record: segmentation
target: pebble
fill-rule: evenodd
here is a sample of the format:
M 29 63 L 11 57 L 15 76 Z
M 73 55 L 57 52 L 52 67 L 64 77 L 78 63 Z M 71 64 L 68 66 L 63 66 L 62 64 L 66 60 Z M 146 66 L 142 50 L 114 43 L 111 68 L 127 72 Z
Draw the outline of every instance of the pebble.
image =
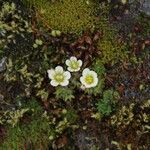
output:
M 4 99 L 4 97 L 1 93 L 0 95 L 0 101 L 3 101 Z
M 6 68 L 6 57 L 5 57 L 1 59 L 0 62 L 0 73 L 4 71 Z

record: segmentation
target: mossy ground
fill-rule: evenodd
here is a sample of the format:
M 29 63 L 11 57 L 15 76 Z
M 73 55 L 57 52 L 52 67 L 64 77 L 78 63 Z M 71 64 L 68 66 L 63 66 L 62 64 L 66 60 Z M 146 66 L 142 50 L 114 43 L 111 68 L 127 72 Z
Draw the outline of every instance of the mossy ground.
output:
M 109 23 L 107 19 L 105 19 L 100 25 L 100 29 L 102 33 L 102 36 L 97 43 L 97 48 L 101 51 L 102 55 L 101 58 L 100 58 L 103 64 L 111 63 L 114 64 L 119 61 L 125 61 L 127 58 L 128 48 L 125 42 L 121 39 L 117 33 L 117 30 Z
M 52 2 L 53 1 L 43 0 L 33 0 L 29 1 L 27 0 L 33 7 L 34 5 L 38 14 L 41 18 L 43 22 L 47 24 L 52 30 L 59 30 L 62 32 L 67 33 L 71 33 L 80 34 L 84 31 L 90 29 L 95 29 L 96 17 L 93 15 L 97 13 L 96 12 L 98 3 L 94 0 L 87 0 L 89 1 L 83 0 L 60 0 Z
M 32 1 L 38 13 L 45 13 L 42 17 L 45 22 L 49 22 L 48 26 L 56 30 L 60 30 L 63 34 L 54 36 L 48 28 L 36 22 L 42 21 L 40 17 L 35 16 L 35 12 L 31 11 L 29 16 L 29 10 L 20 1 L 14 0 L 17 6 L 15 12 L 9 14 L 8 20 L 2 19 L 2 24 L 4 24 L 17 27 L 14 33 L 12 29 L 8 31 L 1 38 L 1 40 L 5 39 L 4 44 L 0 45 L 3 49 L 2 56 L 7 56 L 7 61 L 6 70 L 0 73 L 0 137 L 0 149 L 5 150 L 35 149 L 44 150 L 50 149 L 54 150 L 59 149 L 70 150 L 87 149 L 91 150 L 112 149 L 132 149 L 147 150 L 149 146 L 148 135 L 149 126 L 148 123 L 150 90 L 149 85 L 150 60 L 149 45 L 149 23 L 147 17 L 141 16 L 134 22 L 130 33 L 126 34 L 128 38 L 121 37 L 118 30 L 114 25 L 109 15 L 108 5 L 98 5 L 94 6 L 98 1 L 92 3 L 89 1 L 68 0 L 64 1 L 58 0 L 51 1 L 45 0 Z M 84 64 L 83 68 L 88 67 L 97 72 L 99 79 L 98 87 L 83 91 L 80 87 L 79 81 L 71 80 L 73 86 L 65 88 L 55 88 L 50 85 L 47 75 L 47 70 L 61 64 L 66 69 L 64 65 L 66 59 L 70 57 L 71 55 L 83 60 Z M 95 16 L 97 20 L 94 31 L 92 26 L 95 25 Z M 43 8 L 49 9 L 52 13 L 43 10 Z M 75 79 L 79 77 L 78 73 L 74 75 Z M 65 15 L 59 15 L 62 10 Z M 76 9 L 81 11 L 73 13 Z M 97 16 L 95 12 L 98 6 Z M 25 15 L 21 8 L 26 11 Z M 16 19 L 17 16 L 23 19 Z

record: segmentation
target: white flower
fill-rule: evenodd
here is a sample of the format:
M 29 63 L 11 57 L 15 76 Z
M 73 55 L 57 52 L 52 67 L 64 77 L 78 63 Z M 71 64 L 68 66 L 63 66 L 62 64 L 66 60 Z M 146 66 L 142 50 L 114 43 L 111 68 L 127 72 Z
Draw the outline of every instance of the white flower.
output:
M 69 59 L 65 61 L 67 62 L 65 62 L 68 67 L 67 69 L 71 72 L 75 72 L 79 71 L 82 65 L 82 61 L 81 60 L 77 60 L 77 58 L 76 57 L 72 57 Z
M 69 80 L 71 77 L 71 76 L 70 72 L 66 71 L 65 72 L 61 66 L 57 66 L 55 69 L 51 69 L 46 72 L 48 72 L 48 76 L 51 80 L 50 84 L 53 86 L 59 86 L 57 85 L 66 86 L 69 84 Z
M 89 88 L 97 86 L 98 82 L 97 72 L 96 74 L 96 72 L 91 70 L 87 68 L 85 68 L 82 73 L 82 76 L 80 77 L 80 81 L 82 84 L 82 86 L 86 87 L 84 88 Z

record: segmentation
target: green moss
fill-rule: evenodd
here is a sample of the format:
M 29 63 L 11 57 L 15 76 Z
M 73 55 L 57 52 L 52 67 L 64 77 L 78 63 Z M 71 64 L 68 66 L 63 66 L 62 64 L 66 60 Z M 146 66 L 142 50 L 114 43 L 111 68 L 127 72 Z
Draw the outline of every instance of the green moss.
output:
M 108 19 L 104 19 L 104 20 L 100 22 L 99 27 L 101 31 L 103 34 L 102 38 L 98 41 L 97 46 L 97 47 L 101 52 L 101 58 L 100 58 L 102 63 L 104 64 L 111 63 L 113 64 L 119 61 L 121 61 L 125 60 L 126 57 L 127 59 L 127 47 L 125 43 L 124 42 L 120 42 L 118 36 L 117 36 L 118 34 L 116 29 L 112 26 L 111 26 L 107 20 Z
M 78 119 L 78 115 L 76 111 L 77 110 L 75 110 L 71 108 L 69 109 L 64 109 L 63 112 L 63 117 L 67 119 L 68 120 L 70 124 L 74 124 L 77 120 Z
M 56 87 L 56 91 L 55 94 L 57 99 L 63 99 L 64 101 L 68 101 L 69 99 L 69 101 L 73 99 L 74 99 L 73 90 L 72 90 L 68 88 L 63 88 L 65 87 L 61 88 L 63 87 L 58 87 L 57 89 Z
M 74 33 L 79 34 L 83 31 L 87 29 L 91 29 L 94 28 L 95 24 L 95 18 L 94 13 L 96 9 L 96 2 L 93 0 L 58 0 L 54 2 L 51 2 L 47 0 L 25 0 L 35 6 L 37 12 L 45 23 L 47 24 L 48 22 L 49 27 L 54 30 L 59 30 L 65 33 Z
M 48 147 L 45 145 L 48 145 L 48 135 L 47 130 L 49 126 L 47 122 L 44 120 L 35 120 L 30 123 L 26 125 L 19 126 L 19 125 L 13 128 L 9 128 L 7 135 L 7 139 L 6 140 L 0 148 L 0 149 L 4 150 L 13 149 L 13 150 L 24 149 L 25 146 L 29 146 L 29 145 L 35 148 L 39 149 L 41 147 L 39 146 Z
M 103 93 L 103 98 L 98 101 L 96 105 L 97 105 L 97 109 L 100 114 L 105 115 L 111 115 L 109 114 L 113 111 L 113 107 L 115 106 L 115 104 L 117 101 L 119 97 L 119 96 L 118 92 L 115 91 L 111 89 L 112 90 L 105 90 Z
M 13 149 L 11 150 L 28 149 L 44 149 L 46 150 L 48 148 L 49 140 L 49 136 L 51 131 L 48 119 L 43 115 L 43 111 L 41 107 L 35 100 L 31 100 L 31 101 L 32 102 L 27 105 L 30 106 L 31 112 L 32 112 L 28 118 L 29 119 L 24 119 L 14 127 L 9 126 L 8 129 L 5 141 L 4 142 L 0 147 L 0 150 L 6 150 Z

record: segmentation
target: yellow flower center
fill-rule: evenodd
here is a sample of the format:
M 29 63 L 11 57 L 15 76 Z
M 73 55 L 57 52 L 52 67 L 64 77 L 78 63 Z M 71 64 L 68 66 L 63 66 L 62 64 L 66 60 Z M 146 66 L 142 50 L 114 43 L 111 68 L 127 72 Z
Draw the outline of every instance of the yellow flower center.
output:
M 60 83 L 64 81 L 64 75 L 61 73 L 56 73 L 55 77 L 53 78 L 59 83 Z
M 78 69 L 79 65 L 77 61 L 71 61 L 70 66 L 72 69 Z
M 92 84 L 94 81 L 94 79 L 92 75 L 87 75 L 85 78 L 85 82 L 88 84 Z

